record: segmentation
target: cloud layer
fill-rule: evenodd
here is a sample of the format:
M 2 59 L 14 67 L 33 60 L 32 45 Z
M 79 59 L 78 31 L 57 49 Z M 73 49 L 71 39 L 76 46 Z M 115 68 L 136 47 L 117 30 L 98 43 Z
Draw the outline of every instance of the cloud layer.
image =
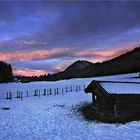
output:
M 140 2 L 138 1 L 133 2 L 129 1 L 120 1 L 116 2 L 112 1 L 98 1 L 87 1 L 89 2 L 84 1 L 70 2 L 66 1 L 60 2 L 48 2 L 42 1 L 30 2 L 26 1 L 18 2 L 2 1 L 0 4 L 0 32 L 1 30 L 0 39 L 0 60 L 2 60 L 12 64 L 14 68 L 14 74 L 33 75 L 39 75 L 45 73 L 52 73 L 57 72 L 64 69 L 73 62 L 79 59 L 85 59 L 93 62 L 104 61 L 110 59 L 123 53 L 139 45 L 140 29 Z

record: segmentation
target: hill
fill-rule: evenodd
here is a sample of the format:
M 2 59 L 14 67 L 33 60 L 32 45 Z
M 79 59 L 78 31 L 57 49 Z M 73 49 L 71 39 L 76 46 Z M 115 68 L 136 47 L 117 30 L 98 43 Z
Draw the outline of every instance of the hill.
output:
M 78 71 L 84 69 L 93 64 L 93 63 L 87 61 L 81 60 L 79 60 L 75 62 L 67 68 L 66 69 L 65 71 L 68 72 L 78 72 L 76 71 L 80 72 Z
M 117 57 L 107 61 L 100 63 L 93 63 L 86 61 L 77 61 L 75 62 L 63 71 L 55 74 L 51 75 L 50 80 L 59 80 L 63 79 L 80 78 L 90 77 L 101 76 L 113 75 L 120 74 L 124 74 L 128 73 L 139 72 L 140 70 L 140 47 L 138 47 L 131 51 L 121 55 Z

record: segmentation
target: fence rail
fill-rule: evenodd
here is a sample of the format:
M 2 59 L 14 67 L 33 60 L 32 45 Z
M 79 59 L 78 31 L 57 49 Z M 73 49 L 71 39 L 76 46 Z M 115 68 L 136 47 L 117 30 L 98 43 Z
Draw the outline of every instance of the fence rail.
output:
M 12 91 L 12 92 L 10 91 L 6 92 L 6 98 L 7 100 L 11 100 L 11 101 L 15 98 L 23 100 L 25 98 L 29 97 L 38 96 L 40 98 L 42 96 L 47 96 L 51 95 L 58 96 L 56 95 L 61 94 L 63 95 L 69 92 L 73 92 L 76 91 L 74 92 L 84 91 L 85 89 L 85 85 L 77 85 L 73 86 L 68 86 L 60 88 L 56 87 L 57 88 L 47 88 L 41 89 L 37 88 L 33 90 L 22 90 Z M 32 91 L 32 95 L 31 93 Z

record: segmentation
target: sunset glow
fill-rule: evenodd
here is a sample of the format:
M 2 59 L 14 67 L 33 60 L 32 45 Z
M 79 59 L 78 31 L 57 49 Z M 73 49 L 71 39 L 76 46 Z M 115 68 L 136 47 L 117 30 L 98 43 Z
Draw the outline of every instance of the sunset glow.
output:
M 0 1 L 0 32 L 1 30 L 0 39 L 0 61 L 4 61 L 11 64 L 13 68 L 15 75 L 24 75 L 28 76 L 37 75 L 41 75 L 49 73 L 55 73 L 63 70 L 77 60 L 86 60 L 90 61 L 94 63 L 108 60 L 118 56 L 140 45 L 140 40 L 139 42 L 140 34 L 140 7 L 140 2 L 122 1 L 106 1 L 102 2 L 94 1 L 80 1 L 76 2 L 72 1 L 53 2 L 39 1 L 34 2 L 22 1 Z
M 43 75 L 47 73 L 47 71 L 43 70 L 37 70 L 29 69 L 25 69 L 23 70 L 15 70 L 13 71 L 15 75 L 19 75 L 30 76 L 38 76 Z

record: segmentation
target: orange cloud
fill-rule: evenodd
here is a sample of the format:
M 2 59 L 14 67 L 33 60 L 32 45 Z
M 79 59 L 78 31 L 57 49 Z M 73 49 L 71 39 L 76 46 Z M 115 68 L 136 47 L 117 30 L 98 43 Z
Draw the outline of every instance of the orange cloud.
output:
M 14 75 L 18 75 L 31 76 L 38 76 L 43 75 L 48 73 L 48 72 L 44 70 L 40 70 L 28 69 L 20 70 L 14 69 L 13 71 Z
M 64 53 L 62 52 L 69 50 L 69 48 L 55 48 L 57 49 L 45 50 L 36 50 L 31 52 L 27 51 L 21 52 L 16 51 L 18 52 L 8 53 L 0 53 L 0 60 L 4 61 L 17 60 L 24 61 L 36 59 L 45 59 L 50 58 L 55 55 L 60 53 Z

